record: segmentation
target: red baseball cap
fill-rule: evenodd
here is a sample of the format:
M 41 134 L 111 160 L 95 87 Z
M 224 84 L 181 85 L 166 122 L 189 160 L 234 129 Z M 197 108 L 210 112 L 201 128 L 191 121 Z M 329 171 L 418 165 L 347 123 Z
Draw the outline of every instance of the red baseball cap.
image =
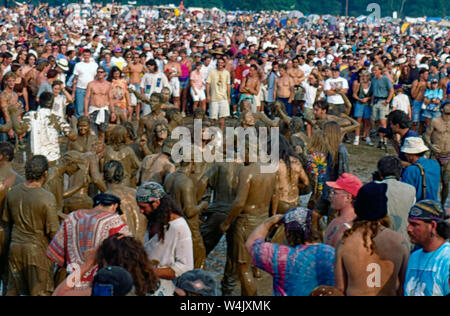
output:
M 352 194 L 355 198 L 358 193 L 359 189 L 363 186 L 363 184 L 360 179 L 356 176 L 352 174 L 347 173 L 343 173 L 335 182 L 327 181 L 326 184 L 330 187 L 334 189 L 340 189 Z

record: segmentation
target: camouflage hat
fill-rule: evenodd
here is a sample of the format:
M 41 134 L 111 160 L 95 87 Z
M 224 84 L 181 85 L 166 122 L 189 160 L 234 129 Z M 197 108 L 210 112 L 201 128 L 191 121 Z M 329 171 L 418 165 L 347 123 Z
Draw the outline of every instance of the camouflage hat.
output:
M 160 199 L 166 194 L 162 185 L 156 182 L 151 181 L 143 184 L 138 188 L 136 195 L 136 201 L 146 203 L 158 200 Z

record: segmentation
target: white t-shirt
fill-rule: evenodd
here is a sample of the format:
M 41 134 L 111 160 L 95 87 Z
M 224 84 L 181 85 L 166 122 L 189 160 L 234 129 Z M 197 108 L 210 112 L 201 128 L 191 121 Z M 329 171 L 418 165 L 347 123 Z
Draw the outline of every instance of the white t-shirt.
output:
M 67 106 L 69 103 L 67 100 L 66 96 L 62 94 L 61 94 L 54 98 L 53 109 L 52 107 L 52 112 L 64 119 L 65 117 L 65 110 Z
M 324 89 L 325 91 L 330 90 L 334 88 L 338 88 L 343 90 L 349 88 L 347 80 L 341 77 L 336 78 L 338 79 L 330 78 L 325 81 Z M 343 99 L 340 95 L 336 94 L 336 95 L 327 96 L 327 102 L 331 104 L 344 104 L 344 100 Z
M 31 152 L 35 155 L 43 155 L 51 162 L 57 161 L 60 157 L 59 134 L 61 133 L 67 136 L 71 130 L 67 122 L 59 116 L 54 114 L 52 110 L 47 108 L 40 108 L 36 111 L 30 111 L 25 114 L 23 120 L 27 127 L 27 131 L 30 132 L 30 136 Z
M 311 86 L 305 79 L 302 83 L 302 86 L 305 90 L 305 105 L 304 103 L 305 108 L 313 109 L 314 102 L 316 97 L 317 91 L 318 88 Z M 325 96 L 322 90 L 320 97 L 319 96 L 319 100 L 324 98 Z
M 125 67 L 126 67 L 127 63 L 123 57 L 116 58 L 115 56 L 111 58 L 111 63 L 116 66 L 121 70 Z
M 82 62 L 80 62 L 75 65 L 74 70 L 74 75 L 79 77 L 78 78 L 77 83 L 77 88 L 86 89 L 88 84 L 95 79 L 96 74 L 98 66 L 97 63 L 93 62 L 88 63 Z
M 160 93 L 164 87 L 169 87 L 167 88 L 171 89 L 167 78 L 165 74 L 160 72 L 156 73 L 147 73 L 143 76 L 140 84 L 140 88 L 144 89 L 144 95 L 148 98 L 150 97 L 152 93 L 156 93 L 154 92 Z
M 155 235 L 145 243 L 146 252 L 150 260 L 159 262 L 156 268 L 170 268 L 174 271 L 177 278 L 180 277 L 183 273 L 194 269 L 193 252 L 193 245 L 191 232 L 187 223 L 183 217 L 179 218 L 169 222 L 169 229 L 165 232 L 164 241 L 160 241 L 158 235 Z M 173 282 L 170 280 L 161 279 L 160 281 L 167 287 L 174 287 Z
M 392 107 L 396 109 L 397 110 L 401 110 L 407 114 L 409 114 L 410 105 L 410 101 L 407 95 L 405 94 L 399 94 L 394 97 L 392 103 Z
M 309 76 L 312 70 L 312 67 L 305 63 L 304 65 L 300 65 L 299 68 L 304 72 L 305 76 Z

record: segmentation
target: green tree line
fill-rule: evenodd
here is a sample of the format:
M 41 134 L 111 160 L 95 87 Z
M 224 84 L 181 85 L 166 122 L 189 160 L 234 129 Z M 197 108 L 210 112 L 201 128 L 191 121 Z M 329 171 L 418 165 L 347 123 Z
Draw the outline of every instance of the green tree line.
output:
M 215 7 L 226 10 L 247 10 L 251 11 L 272 10 L 298 10 L 306 14 L 320 14 L 345 15 L 347 7 L 349 16 L 369 15 L 371 12 L 366 11 L 368 3 L 378 3 L 381 8 L 381 16 L 392 16 L 393 11 L 397 11 L 400 16 L 420 17 L 424 16 L 433 17 L 445 17 L 450 15 L 450 0 L 349 0 L 184 0 L 184 7 L 197 7 L 210 8 Z M 172 4 L 179 5 L 180 0 L 137 0 L 138 5 L 161 5 Z M 68 3 L 73 1 L 55 0 L 42 0 L 42 2 L 48 2 L 52 5 L 59 5 L 65 2 Z M 127 3 L 127 0 L 117 1 L 116 2 Z M 99 1 L 105 3 L 108 1 Z M 92 2 L 100 2 L 95 0 Z
M 386 0 L 382 1 L 378 0 L 301 0 L 184 0 L 185 7 L 215 7 L 227 10 L 250 10 L 254 11 L 267 10 L 298 10 L 306 14 L 322 14 L 343 15 L 346 11 L 346 3 L 348 2 L 348 14 L 352 16 L 367 15 L 371 14 L 366 10 L 368 3 L 378 3 L 381 8 L 381 12 L 382 16 L 392 16 L 393 11 L 396 11 L 403 16 L 419 17 L 421 16 L 444 17 L 450 15 L 450 0 Z M 178 5 L 180 1 L 162 0 L 140 0 L 139 3 L 144 4 L 152 4 L 156 5 L 172 3 Z

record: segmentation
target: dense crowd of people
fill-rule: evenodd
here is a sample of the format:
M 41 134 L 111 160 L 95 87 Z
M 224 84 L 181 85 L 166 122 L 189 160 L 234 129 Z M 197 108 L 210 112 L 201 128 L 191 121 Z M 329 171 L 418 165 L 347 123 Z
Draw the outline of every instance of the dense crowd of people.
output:
M 3 9 L 0 25 L 0 186 L 0 275 L 4 295 L 145 296 L 199 295 L 235 295 L 238 282 L 243 296 L 259 295 L 256 280 L 264 270 L 273 277 L 273 295 L 331 296 L 370 295 L 449 296 L 450 230 L 447 198 L 450 167 L 450 31 L 432 25 L 368 24 L 346 17 L 310 20 L 286 19 L 279 13 L 222 13 L 213 10 L 189 11 L 138 7 L 94 6 L 51 7 L 26 5 Z M 258 145 L 248 141 L 243 148 L 231 147 L 241 158 L 213 162 L 194 159 L 195 154 L 207 152 L 215 143 L 216 155 L 226 158 L 231 140 L 223 135 L 227 127 L 278 128 L 277 142 L 266 142 L 267 151 L 277 151 L 279 162 L 276 172 L 261 172 L 264 162 L 251 160 L 250 154 Z M 370 182 L 363 184 L 361 175 L 350 173 L 348 146 L 376 147 L 383 153 Z M 223 237 L 226 243 L 226 261 L 220 286 L 204 264 Z M 179 150 L 178 127 L 184 127 L 196 134 L 194 120 L 201 122 L 200 139 Z M 174 152 L 182 154 L 181 161 L 175 161 Z M 308 195 L 308 202 L 302 203 L 300 197 Z

